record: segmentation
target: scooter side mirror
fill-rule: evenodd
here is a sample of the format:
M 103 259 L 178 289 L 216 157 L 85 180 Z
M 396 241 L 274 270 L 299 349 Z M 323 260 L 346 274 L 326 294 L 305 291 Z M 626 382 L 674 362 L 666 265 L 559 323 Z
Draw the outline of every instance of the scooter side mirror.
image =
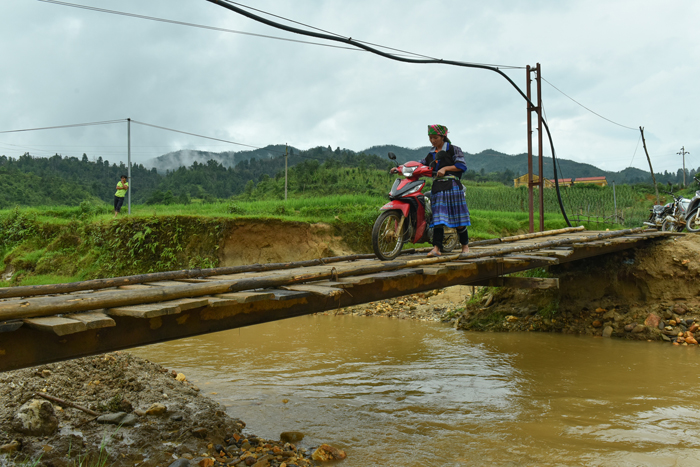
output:
M 392 160 L 396 160 L 396 156 L 393 152 L 389 152 L 388 154 L 388 158 Z

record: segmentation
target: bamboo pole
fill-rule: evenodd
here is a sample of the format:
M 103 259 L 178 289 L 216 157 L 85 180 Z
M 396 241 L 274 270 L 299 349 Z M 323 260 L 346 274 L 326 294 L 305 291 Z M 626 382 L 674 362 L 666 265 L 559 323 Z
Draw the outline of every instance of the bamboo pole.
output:
M 575 243 L 583 243 L 622 236 L 643 231 L 644 227 L 608 232 L 584 238 L 567 238 L 526 245 L 519 245 L 474 253 L 466 253 L 402 261 L 391 261 L 369 264 L 345 271 L 337 271 L 331 267 L 326 271 L 304 274 L 293 271 L 284 275 L 216 281 L 139 290 L 119 290 L 58 297 L 39 297 L 32 299 L 0 302 L 0 321 L 54 315 L 156 302 L 262 288 L 269 288 L 311 281 L 328 280 L 335 277 L 348 277 L 452 261 L 461 261 L 524 251 L 528 251 Z
M 323 265 L 331 263 L 375 258 L 375 254 L 357 254 L 323 258 L 294 262 L 245 265 L 240 266 L 181 270 L 91 280 L 60 284 L 50 284 L 30 286 L 20 286 L 4 288 L 0 288 L 0 299 L 16 297 L 28 297 L 42 295 L 68 293 L 86 290 L 94 290 L 159 281 L 207 277 L 217 275 L 225 275 L 249 272 L 262 272 L 274 270 L 281 270 Z M 570 232 L 580 230 L 584 227 L 575 227 L 495 239 L 472 242 L 472 246 L 494 244 Z M 433 248 L 423 248 L 402 250 L 402 255 L 426 252 Z

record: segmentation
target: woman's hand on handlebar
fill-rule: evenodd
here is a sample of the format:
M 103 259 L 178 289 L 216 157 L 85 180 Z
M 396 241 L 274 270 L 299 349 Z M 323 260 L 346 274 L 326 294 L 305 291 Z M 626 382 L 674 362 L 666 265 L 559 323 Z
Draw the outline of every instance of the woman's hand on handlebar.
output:
M 393 167 L 390 169 L 390 173 L 393 174 L 399 173 L 399 168 L 397 167 Z

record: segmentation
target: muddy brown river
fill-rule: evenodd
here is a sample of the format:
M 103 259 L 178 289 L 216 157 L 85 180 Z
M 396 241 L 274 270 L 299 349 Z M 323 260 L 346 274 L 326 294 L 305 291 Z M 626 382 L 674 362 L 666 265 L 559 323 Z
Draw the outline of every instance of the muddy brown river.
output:
M 132 352 L 186 374 L 205 394 L 225 405 L 230 415 L 247 421 L 249 431 L 263 437 L 277 439 L 281 431 L 301 431 L 307 436 L 297 445 L 308 448 L 325 442 L 347 451 L 348 458 L 338 464 L 348 467 L 389 466 L 692 466 L 700 466 L 700 394 L 697 364 L 700 348 L 664 344 L 534 333 L 464 333 L 441 324 L 372 317 L 307 316 L 140 348 Z

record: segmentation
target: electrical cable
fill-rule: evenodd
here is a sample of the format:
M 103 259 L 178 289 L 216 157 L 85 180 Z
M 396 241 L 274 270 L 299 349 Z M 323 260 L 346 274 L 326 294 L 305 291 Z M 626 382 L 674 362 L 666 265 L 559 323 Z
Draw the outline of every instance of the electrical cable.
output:
M 639 130 L 625 125 L 620 124 L 601 115 L 585 106 L 574 99 L 559 89 L 551 83 L 544 78 L 541 79 L 551 86 L 556 90 L 574 102 L 578 105 L 592 113 L 597 116 L 609 122 L 621 127 L 635 131 Z
M 638 139 L 632 159 L 629 164 L 627 168 L 632 167 L 632 162 L 633 162 L 636 155 L 637 149 L 638 151 L 639 144 L 641 140 L 641 132 L 640 135 Z
M 34 128 L 13 130 L 0 131 L 0 134 L 9 133 L 13 133 L 30 131 L 43 130 L 64 128 L 79 127 L 86 126 L 101 125 L 117 123 L 125 122 L 127 119 L 121 119 L 117 120 L 112 120 L 108 121 L 94 122 L 75 124 L 64 125 L 47 127 Z
M 343 39 L 345 37 L 337 33 L 313 26 L 262 10 L 229 0 L 223 0 L 228 3 L 239 6 L 280 19 L 316 30 L 322 32 L 336 36 Z M 398 52 L 418 57 L 429 59 L 437 59 L 434 57 L 428 56 L 400 49 L 390 47 L 366 41 L 357 40 L 357 42 Z M 484 64 L 482 65 L 496 66 L 501 68 L 514 69 L 524 69 L 525 67 L 520 66 L 494 65 Z
M 100 8 L 54 0 L 37 0 L 41 2 L 93 11 L 118 15 L 160 22 L 173 24 L 230 33 L 264 38 L 297 43 L 349 50 L 357 52 L 356 48 L 338 46 L 327 44 L 304 41 L 253 33 L 192 23 L 166 19 L 157 17 L 136 14 L 119 11 Z
M 381 51 L 355 40 L 334 35 L 324 34 L 308 31 L 293 27 L 284 25 L 261 17 L 222 0 L 205 0 L 211 3 L 215 4 L 256 21 L 275 28 L 302 35 L 313 37 L 349 44 L 365 50 L 388 59 L 409 63 L 420 64 L 442 64 L 481 69 L 492 71 L 500 75 L 509 82 L 514 89 L 532 106 L 535 107 L 528 97 L 515 83 L 512 79 L 497 67 L 479 64 L 440 59 L 415 59 L 403 57 Z M 555 182 L 560 208 L 563 216 L 568 226 L 572 226 L 566 214 L 561 197 L 556 172 L 556 163 L 554 163 Z M 542 123 L 547 133 L 552 153 L 553 160 L 556 160 L 555 151 L 551 134 L 549 127 L 543 118 Z

